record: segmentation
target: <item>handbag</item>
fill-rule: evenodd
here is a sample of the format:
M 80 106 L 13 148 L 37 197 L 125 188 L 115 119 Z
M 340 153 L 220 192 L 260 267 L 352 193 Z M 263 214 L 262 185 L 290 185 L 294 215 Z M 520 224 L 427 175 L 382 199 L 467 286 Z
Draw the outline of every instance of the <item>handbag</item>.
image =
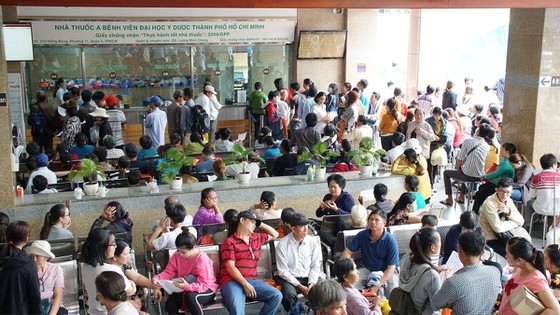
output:
M 420 310 L 416 309 L 409 292 L 404 291 L 401 287 L 395 287 L 391 292 L 389 298 L 389 305 L 391 309 L 390 314 L 396 315 L 400 314 L 405 315 L 413 315 L 422 314 L 426 308 L 429 300 L 429 298 L 426 299 L 422 306 Z M 431 269 L 431 267 L 427 267 L 422 273 L 420 277 L 421 278 L 425 272 Z
M 509 240 L 515 237 L 521 237 L 529 240 L 530 241 L 531 239 L 527 231 L 522 227 L 517 227 L 515 228 L 505 232 L 494 232 L 494 233 L 496 237 L 499 241 L 507 243 Z

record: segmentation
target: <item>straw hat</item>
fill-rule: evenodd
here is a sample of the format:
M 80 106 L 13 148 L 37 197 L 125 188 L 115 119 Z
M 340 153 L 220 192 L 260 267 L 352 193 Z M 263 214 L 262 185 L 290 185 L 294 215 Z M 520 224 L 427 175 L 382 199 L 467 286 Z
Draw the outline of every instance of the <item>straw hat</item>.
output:
M 107 116 L 106 111 L 104 108 L 97 107 L 94 112 L 88 114 L 94 117 L 97 117 L 108 118 L 108 114 Z

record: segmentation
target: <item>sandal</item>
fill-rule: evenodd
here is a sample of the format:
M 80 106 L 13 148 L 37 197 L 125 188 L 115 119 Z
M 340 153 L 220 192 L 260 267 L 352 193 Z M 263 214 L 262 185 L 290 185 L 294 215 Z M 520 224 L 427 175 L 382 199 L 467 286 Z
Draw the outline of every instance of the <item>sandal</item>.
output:
M 460 204 L 464 204 L 466 202 L 464 200 L 460 201 L 462 200 L 456 199 L 455 201 Z
M 440 203 L 447 206 L 451 206 L 454 204 L 452 203 L 448 203 L 447 200 L 441 200 Z

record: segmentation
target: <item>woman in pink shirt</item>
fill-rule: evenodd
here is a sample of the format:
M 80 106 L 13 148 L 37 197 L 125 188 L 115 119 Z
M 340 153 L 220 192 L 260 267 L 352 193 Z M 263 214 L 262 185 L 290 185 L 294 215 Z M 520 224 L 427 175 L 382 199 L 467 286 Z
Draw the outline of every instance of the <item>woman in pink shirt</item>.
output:
M 523 238 L 515 237 L 508 241 L 506 249 L 506 258 L 509 265 L 516 267 L 512 277 L 506 284 L 503 294 L 498 314 L 502 315 L 517 314 L 513 309 L 509 301 L 509 297 L 516 288 L 523 284 L 529 290 L 538 296 L 546 309 L 542 314 L 560 314 L 560 305 L 554 296 L 550 288 L 544 265 L 544 256 L 542 252 L 538 250 L 528 241 Z
M 190 314 L 203 314 L 202 307 L 214 299 L 218 286 L 214 272 L 213 263 L 206 253 L 199 250 L 196 246 L 197 241 L 196 237 L 186 228 L 177 237 L 175 243 L 178 251 L 172 256 L 164 271 L 153 278 L 153 282 L 157 285 L 159 280 L 173 280 L 173 284 L 179 288 L 183 289 L 183 293 L 175 293 L 168 297 L 165 307 L 168 314 L 177 314 L 182 305 L 186 305 Z
M 201 225 L 216 223 L 224 223 L 223 218 L 220 210 L 217 203 L 218 199 L 216 191 L 212 188 L 205 188 L 201 193 L 201 204 L 193 219 L 193 225 Z

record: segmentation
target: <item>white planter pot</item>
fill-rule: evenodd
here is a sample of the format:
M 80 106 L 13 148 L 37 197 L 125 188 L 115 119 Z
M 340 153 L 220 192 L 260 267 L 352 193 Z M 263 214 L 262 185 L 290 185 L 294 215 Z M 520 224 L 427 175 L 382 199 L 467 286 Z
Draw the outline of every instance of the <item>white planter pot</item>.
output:
M 326 167 L 317 167 L 315 171 L 315 178 L 319 180 L 323 180 L 325 178 L 326 174 Z
M 251 177 L 251 173 L 249 172 L 245 173 L 238 173 L 237 176 L 238 182 L 241 184 L 248 184 L 250 181 Z
M 369 165 L 365 165 L 367 166 L 359 166 L 360 176 L 367 177 L 371 177 L 372 175 L 373 170 L 373 166 Z
M 96 183 L 84 183 L 83 188 L 85 195 L 89 196 L 93 196 L 97 194 L 99 186 L 98 182 L 94 182 Z
M 181 177 L 176 177 L 170 184 L 170 189 L 173 190 L 182 190 L 183 181 Z

